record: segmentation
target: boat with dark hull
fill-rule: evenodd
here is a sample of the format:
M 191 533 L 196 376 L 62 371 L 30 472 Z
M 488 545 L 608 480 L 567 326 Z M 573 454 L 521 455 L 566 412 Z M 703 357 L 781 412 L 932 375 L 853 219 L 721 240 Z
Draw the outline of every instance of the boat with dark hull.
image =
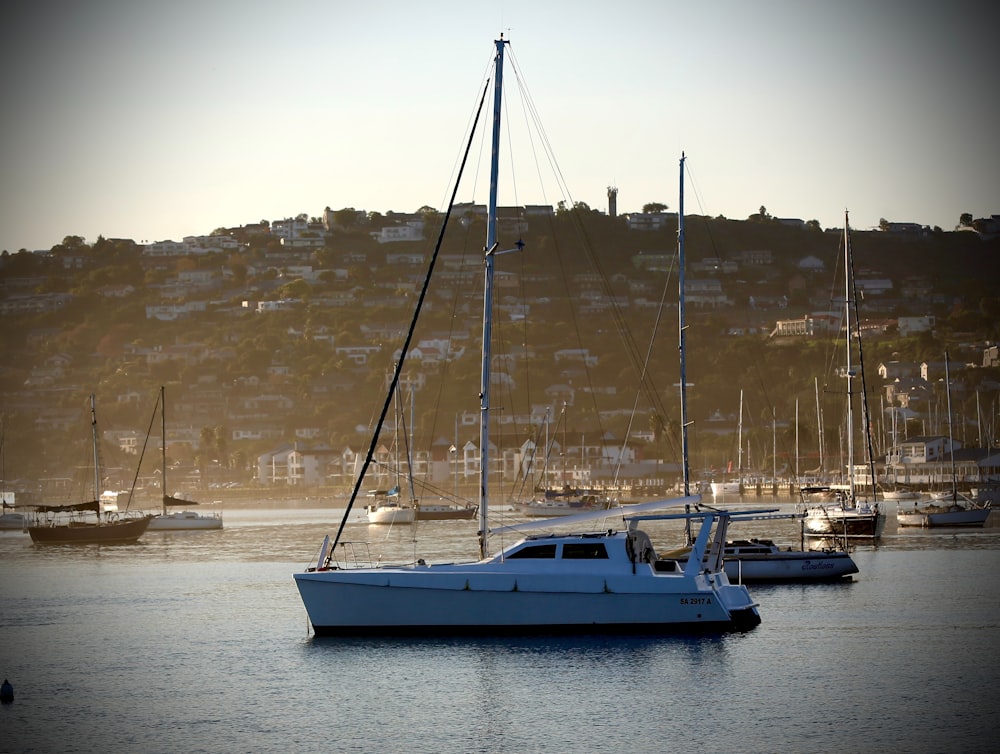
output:
M 96 522 L 74 518 L 67 520 L 59 517 L 37 521 L 26 528 L 33 542 L 37 544 L 133 544 L 148 530 L 150 517 L 138 513 L 130 515 L 112 514 L 108 517 L 104 517 L 98 512 Z M 44 510 L 48 513 L 66 512 L 67 507 L 72 509 L 77 514 L 88 509 L 77 506 L 47 506 Z M 92 505 L 94 511 L 99 510 L 99 503 L 95 501 Z
M 845 365 L 842 373 L 846 380 L 846 404 L 847 486 L 840 488 L 831 486 L 803 488 L 800 492 L 805 507 L 804 534 L 811 537 L 854 538 L 878 539 L 882 535 L 886 522 L 886 514 L 873 491 L 871 501 L 858 494 L 855 483 L 856 470 L 854 464 L 854 379 L 859 375 L 852 363 L 852 350 L 855 342 L 859 351 L 858 364 L 864 364 L 860 354 L 861 340 L 856 317 L 852 320 L 852 302 L 856 307 L 857 295 L 854 289 L 853 263 L 848 216 L 846 212 L 843 237 L 844 253 L 844 279 Z M 872 457 L 866 403 L 864 373 L 861 369 L 862 403 L 865 413 L 863 424 L 871 479 L 876 479 Z M 818 504 L 814 503 L 817 497 L 824 500 Z
M 92 433 L 95 500 L 66 505 L 36 505 L 32 520 L 26 528 L 33 542 L 37 544 L 128 544 L 136 542 L 147 530 L 151 518 L 143 514 L 104 510 L 98 495 L 101 480 L 95 399 L 91 394 L 91 423 Z M 88 514 L 93 514 L 93 521 Z

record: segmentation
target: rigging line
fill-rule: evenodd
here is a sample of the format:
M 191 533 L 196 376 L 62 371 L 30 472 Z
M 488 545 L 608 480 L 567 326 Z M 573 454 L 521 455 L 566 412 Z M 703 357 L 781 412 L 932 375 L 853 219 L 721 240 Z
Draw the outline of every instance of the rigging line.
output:
M 448 193 L 448 187 L 453 185 L 452 181 L 457 182 L 456 174 L 464 164 L 464 158 L 468 153 L 468 147 L 464 150 L 460 149 L 456 154 L 448 182 L 445 187 L 440 205 L 448 206 L 446 200 Z M 474 99 L 469 113 L 469 117 L 466 123 L 466 128 L 463 133 L 475 134 L 475 123 L 479 116 L 479 107 Z M 494 62 L 494 54 L 491 53 L 481 75 L 481 86 L 486 87 L 491 79 Z M 483 141 L 480 141 L 480 159 L 476 161 L 476 168 L 472 182 L 474 202 L 474 191 L 478 183 L 479 166 L 482 162 Z
M 674 271 L 674 262 L 680 262 L 676 254 L 672 257 L 670 267 L 667 272 L 663 286 L 652 333 L 650 339 L 650 344 L 643 367 L 640 384 L 647 384 L 646 371 L 658 330 L 666 309 L 666 299 Z M 651 409 L 659 415 L 662 421 L 666 423 L 666 407 L 657 394 L 657 403 L 651 405 Z M 671 449 L 680 457 L 680 449 L 676 444 L 676 439 L 672 433 L 666 433 Z M 636 399 L 637 403 L 639 393 L 637 390 Z M 637 411 L 634 405 L 633 414 Z
M 664 285 L 662 289 L 655 319 L 644 359 L 643 359 L 639 376 L 640 386 L 647 383 L 648 366 L 651 360 L 659 326 L 662 321 L 666 306 L 666 299 L 674 263 L 677 259 L 676 255 L 671 262 L 671 266 L 667 273 Z M 639 397 L 642 392 L 641 387 L 636 392 L 632 409 L 630 413 L 622 443 L 615 475 L 616 481 L 635 418 L 637 414 Z M 661 413 L 659 405 L 651 405 L 651 410 L 658 416 L 657 425 L 662 421 L 666 422 L 665 405 Z M 669 433 L 666 433 L 671 439 L 672 449 L 676 451 L 680 449 L 673 447 L 675 441 Z
M 160 404 L 160 396 L 158 390 L 156 399 L 144 442 L 136 467 L 136 471 L 129 493 L 128 499 L 126 505 L 126 512 L 131 505 L 133 497 L 140 471 L 142 462 L 148 443 L 155 419 L 157 415 L 157 410 Z M 165 446 L 166 440 L 165 437 L 161 439 Z M 163 495 L 167 494 L 166 490 L 162 489 Z
M 576 230 L 582 239 L 587 258 L 601 281 L 603 292 L 610 303 L 612 317 L 624 346 L 637 375 L 642 373 L 642 360 L 639 349 L 627 325 L 627 321 L 613 293 L 609 278 L 595 253 L 592 241 L 583 226 L 582 221 L 557 160 L 528 89 L 521 77 L 518 66 L 514 66 L 514 72 L 523 94 L 522 99 L 526 105 L 526 112 L 530 113 L 538 133 L 542 141 L 543 150 L 563 195 L 569 199 L 571 213 L 570 217 Z M 641 388 L 652 406 L 657 407 L 665 416 L 665 410 L 656 391 L 652 389 L 647 380 L 640 380 Z M 568 295 L 573 316 L 578 342 L 582 342 L 577 323 L 578 319 L 573 297 Z M 598 423 L 602 424 L 599 411 L 597 411 Z M 588 369 L 587 376 L 589 381 L 591 377 Z M 599 430 L 604 434 L 603 425 Z
M 563 196 L 570 200 L 571 213 L 569 218 L 576 219 L 576 214 L 573 210 L 572 197 L 564 180 L 537 110 L 532 99 L 526 83 L 520 73 L 519 68 L 515 63 L 512 67 L 524 107 L 526 117 L 530 116 L 527 130 L 537 171 L 539 163 L 532 133 L 537 133 L 540 139 L 541 147 Z M 579 318 L 574 298 L 567 287 L 566 292 L 571 312 L 577 343 L 582 346 L 583 340 L 579 325 Z M 593 389 L 592 376 L 585 364 L 585 371 L 601 435 L 605 434 L 599 408 L 596 404 L 596 394 Z M 605 281 L 605 295 L 611 298 L 607 277 L 596 263 L 596 255 L 589 249 L 588 258 L 601 279 Z M 556 234 L 553 233 L 558 264 L 563 273 L 564 281 L 568 279 L 559 244 Z M 539 181 L 544 201 L 548 201 L 544 186 L 544 182 L 539 174 Z M 591 246 L 588 239 L 584 238 L 584 247 Z M 575 223 L 574 228 L 580 233 L 580 229 Z
M 602 284 L 603 293 L 610 303 L 613 319 L 637 374 L 641 372 L 642 360 L 639 355 L 640 351 L 629 331 L 626 319 L 614 295 L 609 278 L 602 266 L 594 250 L 592 242 L 583 225 L 571 193 L 561 170 L 527 86 L 521 78 L 519 68 L 515 66 L 514 71 L 520 87 L 526 107 L 526 113 L 530 113 L 533 122 L 542 142 L 543 150 L 563 195 L 569 199 L 570 217 L 574 222 L 573 226 L 581 236 L 588 260 L 597 274 Z M 653 406 L 657 405 L 656 394 L 647 384 L 644 389 Z M 574 312 L 574 322 L 577 321 L 575 309 L 572 305 L 573 297 L 568 297 Z M 582 342 L 577 331 L 578 342 Z
M 695 201 L 702 213 L 702 216 L 707 218 L 707 214 L 704 207 L 699 190 L 690 169 L 688 160 L 686 158 L 684 167 L 687 174 L 687 183 L 691 188 L 695 196 Z M 706 221 L 701 225 L 707 233 L 709 240 L 709 245 L 713 253 L 712 256 L 723 259 L 723 255 L 719 251 L 712 233 L 711 223 Z
M 378 436 L 394 397 L 393 393 L 399 380 L 399 376 L 413 336 L 422 306 L 426 296 L 432 274 L 437 261 L 454 204 L 476 129 L 489 88 L 489 80 L 484 87 L 475 119 L 448 207 L 440 229 L 438 237 L 419 296 L 407 335 L 402 346 L 400 354 L 376 429 L 373 433 L 367 454 L 347 504 L 331 548 L 324 565 L 328 566 L 339 542 L 363 481 L 366 471 L 371 463 L 378 440 Z

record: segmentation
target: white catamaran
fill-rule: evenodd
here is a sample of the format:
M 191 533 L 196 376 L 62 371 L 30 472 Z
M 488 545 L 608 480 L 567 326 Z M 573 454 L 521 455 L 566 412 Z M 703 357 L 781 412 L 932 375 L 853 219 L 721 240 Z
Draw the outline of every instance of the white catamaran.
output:
M 696 504 L 701 498 L 694 496 L 560 517 L 553 522 L 531 521 L 490 531 L 488 502 L 491 328 L 494 264 L 501 251 L 497 238 L 497 186 L 504 54 L 507 43 L 502 37 L 495 42 L 492 151 L 485 265 L 480 407 L 481 466 L 479 520 L 480 560 L 466 563 L 430 564 L 421 559 L 408 565 L 355 567 L 336 555 L 351 503 L 334 538 L 326 537 L 315 565 L 293 575 L 314 631 L 319 635 L 380 634 L 520 634 L 566 632 L 658 632 L 666 630 L 745 630 L 760 623 L 757 607 L 745 587 L 731 584 L 721 564 L 729 513 L 722 511 L 702 511 L 656 515 L 653 511 Z M 683 518 L 700 524 L 687 564 L 657 557 L 648 535 L 636 526 L 641 519 Z M 616 517 L 623 525 L 623 530 L 529 536 L 493 555 L 489 549 L 491 533 L 581 522 Z M 684 410 L 683 310 L 680 306 L 682 415 Z M 683 260 L 683 219 L 678 228 L 678 246 Z M 395 381 L 409 345 L 408 336 L 396 368 Z M 683 218 L 683 166 L 682 157 L 680 214 Z M 435 249 L 428 272 L 429 279 L 437 254 Z M 683 292 L 683 262 L 678 289 Z M 683 450 L 686 466 L 686 438 Z

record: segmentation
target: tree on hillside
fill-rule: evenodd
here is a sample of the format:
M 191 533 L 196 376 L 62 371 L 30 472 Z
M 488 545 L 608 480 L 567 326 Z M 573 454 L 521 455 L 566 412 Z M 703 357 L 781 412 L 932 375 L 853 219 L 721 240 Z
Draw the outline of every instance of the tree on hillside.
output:
M 971 227 L 973 223 L 973 214 L 966 212 L 960 215 L 959 225 L 963 227 Z
M 668 205 L 656 202 L 653 202 L 643 205 L 642 212 L 647 214 L 652 213 L 658 214 L 664 212 L 668 209 Z
M 348 207 L 333 212 L 332 215 L 334 226 L 341 229 L 349 229 L 357 224 L 358 216 L 358 212 L 352 207 Z

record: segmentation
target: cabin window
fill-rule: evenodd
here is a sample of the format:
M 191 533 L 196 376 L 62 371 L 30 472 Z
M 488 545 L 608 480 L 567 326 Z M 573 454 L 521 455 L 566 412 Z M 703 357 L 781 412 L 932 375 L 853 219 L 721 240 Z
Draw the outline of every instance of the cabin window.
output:
M 556 545 L 554 544 L 543 544 L 527 546 L 516 551 L 508 556 L 509 559 L 519 558 L 542 559 L 555 559 Z
M 562 559 L 609 559 L 604 542 L 589 542 L 580 544 L 571 543 L 563 544 Z

